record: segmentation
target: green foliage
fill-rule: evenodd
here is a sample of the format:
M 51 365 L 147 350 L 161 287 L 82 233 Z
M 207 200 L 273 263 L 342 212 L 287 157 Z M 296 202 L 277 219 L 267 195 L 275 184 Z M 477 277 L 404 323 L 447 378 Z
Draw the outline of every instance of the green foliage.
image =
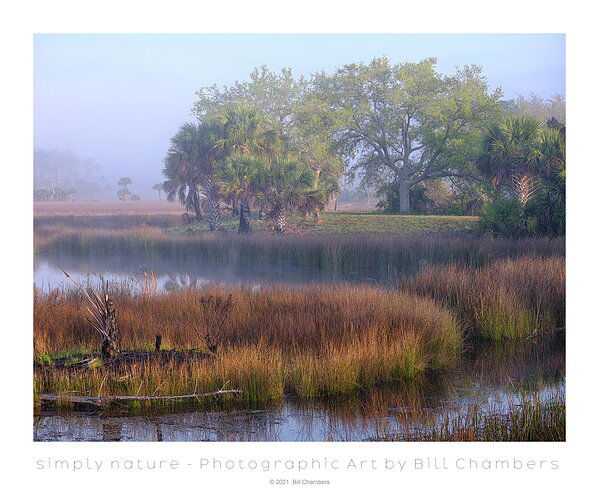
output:
M 297 202 L 314 187 L 315 181 L 315 173 L 310 167 L 302 163 L 300 159 L 292 155 L 276 156 L 261 173 L 260 185 L 266 199 L 270 202 L 272 206 L 289 206 Z
M 163 175 L 167 178 L 163 185 L 164 190 L 167 194 L 167 200 L 171 202 L 177 200 L 184 205 L 187 210 L 195 210 L 197 220 L 202 219 L 200 199 L 200 190 L 206 199 L 214 205 L 217 192 L 212 182 L 214 173 L 222 157 L 221 150 L 215 146 L 222 137 L 222 127 L 218 122 L 208 120 L 199 124 L 187 123 L 182 125 L 176 135 L 171 138 L 170 146 L 164 161 Z M 219 220 L 212 220 L 213 224 L 217 224 Z M 217 213 L 214 218 L 218 219 Z
M 527 214 L 535 219 L 537 226 L 537 230 L 539 234 L 551 236 L 560 236 L 565 235 L 566 225 L 566 193 L 565 170 L 561 170 L 541 178 L 539 185 L 532 198 L 527 205 L 526 210 Z
M 410 212 L 409 189 L 429 179 L 459 175 L 472 168 L 469 157 L 476 146 L 476 130 L 499 113 L 498 101 L 500 91 L 489 94 L 480 66 L 467 66 L 457 70 L 453 75 L 443 76 L 435 71 L 436 60 L 432 58 L 416 63 L 391 64 L 387 58 L 377 58 L 366 64 L 362 63 L 346 65 L 330 75 L 321 72 L 313 77 L 311 95 L 313 112 L 319 114 L 321 122 L 329 127 L 337 151 L 353 163 L 350 174 L 363 174 L 363 185 L 379 187 L 389 184 L 395 184 L 400 193 L 400 212 Z
M 339 157 L 332 153 L 329 146 L 330 137 L 308 120 L 305 113 L 298 120 L 307 83 L 303 80 L 296 81 L 289 70 L 283 70 L 279 76 L 263 67 L 251 73 L 249 82 L 239 82 L 229 88 L 207 87 L 200 90 L 194 108 L 199 124 L 184 124 L 171 141 L 171 146 L 165 160 L 164 176 L 168 178 L 164 185 L 169 202 L 177 199 L 188 208 L 194 208 L 200 221 L 198 193 L 202 192 L 216 204 L 221 200 L 231 204 L 234 212 L 239 202 L 239 232 L 250 233 L 250 210 L 252 205 L 257 206 L 263 214 L 267 210 L 277 221 L 277 228 L 283 228 L 286 210 L 298 209 L 303 213 L 320 213 L 339 190 L 339 181 L 343 165 Z
M 475 215 L 479 213 L 486 195 L 482 189 L 473 183 L 450 183 L 445 179 L 431 179 L 414 186 L 410 191 L 410 203 L 412 213 L 422 215 Z M 397 213 L 400 209 L 400 192 L 397 185 L 392 183 L 384 186 L 376 192 L 383 199 L 376 205 L 387 213 Z
M 48 354 L 40 354 L 38 357 L 38 362 L 42 365 L 52 365 L 53 363 L 53 361 L 50 355 Z
M 244 199 L 249 199 L 252 194 L 256 180 L 257 175 L 263 167 L 261 160 L 253 156 L 236 153 L 223 162 L 216 174 L 216 180 L 222 194 Z
M 543 129 L 540 120 L 527 116 L 508 116 L 503 121 L 488 128 L 483 139 L 483 152 L 478 159 L 479 170 L 496 186 L 506 186 L 522 205 L 526 204 L 532 194 L 534 187 L 531 178 L 538 172 L 539 164 L 542 158 L 541 146 Z
M 387 212 L 437 214 L 478 214 L 483 203 L 491 198 L 516 196 L 522 210 L 509 209 L 508 204 L 488 205 L 482 228 L 496 234 L 497 229 L 511 234 L 563 234 L 562 191 L 555 173 L 565 169 L 564 125 L 553 113 L 549 121 L 525 114 L 524 100 L 501 102 L 501 90 L 490 91 L 480 66 L 463 66 L 447 76 L 437 72 L 435 58 L 394 64 L 384 57 L 365 63 L 347 64 L 331 73 L 319 72 L 308 78 L 295 78 L 288 68 L 276 74 L 264 66 L 254 70 L 247 79 L 228 87 L 209 86 L 199 89 L 193 111 L 200 125 L 185 124 L 172 140 L 165 162 L 165 188 L 171 201 L 178 199 L 188 208 L 194 208 L 200 221 L 200 194 L 218 204 L 218 200 L 230 203 L 234 213 L 243 213 L 247 227 L 252 206 L 278 220 L 277 227 L 284 223 L 285 212 L 290 209 L 305 215 L 315 214 L 318 222 L 321 212 L 340 190 L 339 183 L 346 163 L 350 180 L 361 174 L 361 187 L 374 188 L 384 199 L 381 205 Z M 285 193 L 280 182 L 306 168 L 311 170 L 311 186 L 301 182 L 296 193 Z M 277 167 L 280 158 L 291 158 L 301 169 L 287 165 L 288 175 Z M 545 103 L 531 97 L 531 110 Z M 549 103 L 561 109 L 564 100 L 556 98 Z M 517 224 L 511 219 L 519 214 L 523 219 Z
M 503 122 L 488 129 L 484 139 L 484 152 L 478 159 L 479 168 L 497 187 L 498 199 L 483 210 L 480 227 L 483 232 L 511 237 L 535 234 L 554 236 L 565 234 L 565 130 L 559 126 L 544 129 L 539 121 L 530 116 L 507 117 Z
M 320 121 L 320 116 L 313 108 L 314 102 L 310 97 L 308 81 L 303 78 L 295 79 L 290 69 L 284 69 L 278 74 L 269 70 L 265 65 L 251 72 L 248 82 L 236 82 L 233 86 L 220 88 L 216 86 L 205 87 L 196 92 L 197 98 L 192 111 L 200 121 L 217 116 L 236 124 L 244 122 L 232 118 L 232 110 L 239 115 L 239 110 L 253 108 L 255 116 L 260 114 L 262 123 L 268 123 L 268 133 L 261 138 L 262 144 L 267 143 L 268 148 L 262 148 L 261 155 L 272 156 L 275 152 L 280 155 L 294 155 L 302 163 L 313 169 L 317 178 L 317 184 L 311 200 L 305 199 L 304 209 L 311 211 L 321 209 L 339 190 L 338 182 L 343 172 L 343 162 L 340 155 L 333 151 L 328 125 Z M 256 137 L 262 135 L 254 133 L 261 127 L 255 126 L 250 136 Z M 244 131 L 249 131 L 248 127 L 240 127 Z
M 479 228 L 482 233 L 498 236 L 515 237 L 520 237 L 527 236 L 536 231 L 536 223 L 534 219 L 527 216 L 524 209 L 517 199 L 508 198 L 497 200 L 484 206 L 480 217 Z

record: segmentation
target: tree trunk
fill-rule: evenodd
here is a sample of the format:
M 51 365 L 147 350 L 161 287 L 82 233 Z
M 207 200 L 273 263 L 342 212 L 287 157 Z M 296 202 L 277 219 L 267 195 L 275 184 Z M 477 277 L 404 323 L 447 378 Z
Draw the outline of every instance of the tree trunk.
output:
M 102 357 L 107 360 L 113 359 L 121 353 L 118 344 L 118 329 L 116 323 L 116 314 L 113 302 L 108 297 L 105 301 L 105 308 L 102 312 L 102 316 L 100 319 L 102 323 L 103 342 L 102 343 Z
M 219 229 L 220 223 L 220 206 L 217 198 L 213 196 L 208 196 L 206 205 L 206 217 L 210 232 L 211 231 L 215 231 Z
M 202 220 L 202 217 L 200 199 L 199 193 L 195 192 L 193 196 L 192 201 L 192 203 L 196 218 L 198 221 Z
M 285 233 L 286 215 L 286 207 L 283 205 L 278 205 L 275 209 L 274 213 L 275 219 L 275 231 L 278 233 Z
M 525 206 L 531 198 L 533 191 L 533 185 L 531 176 L 527 174 L 515 174 L 512 178 L 513 187 L 517 195 L 519 203 L 523 206 Z
M 399 199 L 400 205 L 399 210 L 400 214 L 409 214 L 411 209 L 410 202 L 410 186 L 408 182 L 400 180 L 399 183 Z
M 317 209 L 314 213 L 314 219 L 316 224 L 320 224 L 321 222 L 321 211 Z
M 242 207 L 240 210 L 240 204 L 235 196 L 234 198 L 233 196 L 232 203 L 232 215 L 241 215 Z
M 239 209 L 239 225 L 238 234 L 248 234 L 252 233 L 251 222 L 251 213 L 250 208 L 248 203 L 241 201 Z
M 218 189 L 216 187 L 213 183 L 211 178 L 207 177 L 204 181 L 204 192 L 206 199 L 206 206 L 205 213 L 208 226 L 210 231 L 215 231 L 219 229 L 221 216 L 220 212 L 219 195 Z

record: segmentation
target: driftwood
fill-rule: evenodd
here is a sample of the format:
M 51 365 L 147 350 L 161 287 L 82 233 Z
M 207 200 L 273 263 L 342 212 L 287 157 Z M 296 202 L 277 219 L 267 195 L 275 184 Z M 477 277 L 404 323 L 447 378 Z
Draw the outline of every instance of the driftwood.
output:
M 91 317 L 85 317 L 98 334 L 102 343 L 102 357 L 106 360 L 111 360 L 119 356 L 120 352 L 119 343 L 119 331 L 117 327 L 115 307 L 108 294 L 108 284 L 102 277 L 102 289 L 100 293 L 92 288 L 88 292 L 63 269 L 61 268 L 66 277 L 74 283 L 82 292 L 88 303 L 87 310 Z
M 164 400 L 187 399 L 198 399 L 204 397 L 217 396 L 223 394 L 241 394 L 243 390 L 234 389 L 226 390 L 222 389 L 208 393 L 198 393 L 178 395 L 159 396 L 151 395 L 120 395 L 98 396 L 79 396 L 62 394 L 46 393 L 42 393 L 37 396 L 41 402 L 51 402 L 62 401 L 80 404 L 85 404 L 102 407 L 112 402 L 127 401 L 141 401 Z

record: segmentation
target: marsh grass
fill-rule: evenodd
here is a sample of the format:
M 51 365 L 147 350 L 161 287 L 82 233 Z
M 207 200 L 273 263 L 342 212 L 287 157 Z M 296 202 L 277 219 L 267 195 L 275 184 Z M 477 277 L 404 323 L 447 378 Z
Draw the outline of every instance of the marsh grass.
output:
M 233 234 L 184 234 L 167 233 L 155 227 L 141 227 L 119 230 L 105 230 L 101 229 L 75 230 L 64 227 L 46 231 L 35 231 L 35 251 L 53 255 L 104 256 L 114 255 L 148 259 L 157 258 L 189 262 L 234 264 L 273 268 L 291 265 L 346 272 L 376 271 L 391 277 L 399 277 L 429 266 L 453 264 L 468 267 L 479 267 L 501 259 L 529 256 L 564 256 L 564 238 L 546 239 L 542 238 L 513 240 L 477 238 L 472 236 L 446 237 L 435 235 L 392 234 L 352 235 L 278 235 L 257 234 L 249 238 Z
M 278 236 L 259 233 L 249 238 L 232 234 L 169 233 L 158 227 L 140 226 L 113 230 L 40 224 L 35 231 L 35 251 L 56 255 L 103 256 L 111 255 L 176 260 L 192 265 L 196 262 L 285 269 L 289 265 L 353 273 L 373 270 L 397 279 L 396 290 L 343 286 L 291 288 L 277 287 L 261 290 L 216 287 L 157 294 L 155 279 L 140 291 L 114 283 L 109 291 L 116 306 L 123 350 L 151 350 L 156 334 L 161 334 L 163 349 L 210 351 L 204 340 L 210 332 L 218 346 L 218 355 L 181 363 L 153 358 L 115 368 L 99 365 L 86 370 L 57 370 L 53 363 L 58 357 L 94 356 L 98 348 L 95 335 L 86 320 L 82 294 L 75 290 L 34 291 L 34 353 L 41 365 L 34 372 L 35 392 L 71 392 L 84 395 L 121 394 L 167 395 L 215 391 L 225 386 L 242 390 L 245 403 L 281 400 L 288 393 L 304 398 L 348 394 L 370 387 L 415 379 L 432 372 L 453 367 L 461 351 L 464 330 L 471 335 L 498 340 L 528 337 L 565 326 L 565 291 L 564 238 L 513 240 L 414 234 L 328 235 L 307 234 Z M 208 295 L 224 298 L 233 293 L 233 307 L 218 334 L 207 331 L 200 299 Z M 224 404 L 234 396 L 223 396 Z
M 412 425 L 413 416 L 407 419 L 402 431 L 372 436 L 371 440 L 388 441 L 498 441 L 566 441 L 566 414 L 565 391 L 559 390 L 544 399 L 540 395 L 528 396 L 524 395 L 509 402 L 506 408 L 484 408 L 476 404 L 470 405 L 466 412 L 457 415 L 448 412 L 435 422 L 427 425 Z
M 431 298 L 458 313 L 471 334 L 498 340 L 505 338 L 524 338 L 565 327 L 565 260 L 560 257 L 522 257 L 517 259 L 506 259 L 492 263 L 479 269 L 469 269 L 456 265 L 433 267 L 424 270 L 400 285 L 402 290 Z
M 314 286 L 302 288 L 275 287 L 266 289 L 212 287 L 159 294 L 149 287 L 140 294 L 114 284 L 111 291 L 122 336 L 122 348 L 128 350 L 150 350 L 156 334 L 162 335 L 164 348 L 180 351 L 192 349 L 207 352 L 207 357 L 183 362 L 151 358 L 118 368 L 98 366 L 85 371 L 53 370 L 53 359 L 68 357 L 76 361 L 97 351 L 97 340 L 86 319 L 82 292 L 75 290 L 36 291 L 34 295 L 34 351 L 40 365 L 35 373 L 35 392 L 75 392 L 87 395 L 116 394 L 152 394 L 165 395 L 216 391 L 225 385 L 243 390 L 243 400 L 249 403 L 279 400 L 289 393 L 305 398 L 346 394 L 370 387 L 417 379 L 425 374 L 453 367 L 462 349 L 463 333 L 494 340 L 523 339 L 564 328 L 565 320 L 565 267 L 563 258 L 525 257 L 494 262 L 477 269 L 454 265 L 426 269 L 399 285 L 399 291 L 360 286 Z M 211 322 L 206 320 L 206 297 L 226 300 L 230 295 L 233 304 L 217 331 L 210 331 Z M 219 347 L 217 355 L 211 354 L 206 338 Z
M 123 349 L 142 349 L 160 332 L 165 345 L 179 350 L 196 349 L 207 351 L 203 297 L 232 297 L 233 307 L 219 331 L 209 333 L 218 346 L 218 354 L 181 362 L 152 358 L 118 367 L 100 367 L 88 370 L 60 370 L 47 366 L 35 368 L 35 392 L 73 392 L 86 395 L 121 394 L 147 394 L 168 395 L 215 391 L 226 385 L 243 391 L 243 398 L 247 403 L 280 399 L 288 392 L 306 398 L 347 393 L 376 385 L 416 378 L 431 370 L 440 370 L 454 365 L 462 348 L 462 334 L 454 314 L 426 298 L 372 288 L 341 286 L 337 287 L 313 287 L 305 289 L 274 288 L 263 291 L 246 289 L 214 288 L 153 295 L 114 292 L 112 299 L 116 306 Z M 75 290 L 36 292 L 34 299 L 34 343 L 36 356 L 45 356 L 75 348 L 91 350 L 97 348 L 94 334 L 85 318 L 82 295 Z

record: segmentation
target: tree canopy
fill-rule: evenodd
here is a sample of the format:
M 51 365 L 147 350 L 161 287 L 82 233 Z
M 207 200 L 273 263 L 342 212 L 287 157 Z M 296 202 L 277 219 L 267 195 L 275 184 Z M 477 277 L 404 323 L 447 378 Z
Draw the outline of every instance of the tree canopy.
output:
M 217 229 L 221 203 L 230 204 L 234 214 L 240 215 L 240 232 L 251 232 L 251 208 L 270 214 L 278 230 L 283 231 L 285 215 L 289 209 L 318 216 L 340 190 L 341 177 L 346 176 L 346 183 L 385 197 L 384 208 L 402 213 L 442 210 L 451 213 L 459 203 L 461 213 L 476 213 L 500 191 L 516 193 L 520 207 L 530 202 L 541 177 L 547 189 L 552 181 L 551 197 L 561 189 L 559 169 L 551 167 L 551 175 L 538 169 L 550 162 L 559 162 L 565 131 L 565 100 L 559 95 L 546 100 L 533 96 L 503 102 L 501 89 L 490 90 L 480 65 L 458 67 L 450 74 L 439 73 L 434 57 L 415 62 L 394 63 L 382 56 L 367 62 L 347 64 L 331 72 L 320 71 L 308 77 L 295 77 L 289 68 L 276 73 L 263 66 L 254 70 L 247 79 L 227 87 L 209 86 L 198 89 L 192 111 L 198 123 L 184 123 L 173 138 L 165 160 L 165 190 L 170 201 L 177 198 L 201 218 L 201 204 L 205 203 L 211 229 Z
M 321 73 L 315 75 L 311 88 L 312 109 L 320 115 L 320 122 L 328 127 L 334 140 L 334 148 L 348 161 L 350 174 L 361 174 L 363 185 L 397 185 L 400 199 L 400 213 L 410 212 L 410 189 L 426 180 L 467 174 L 472 149 L 481 128 L 500 113 L 498 102 L 502 91 L 489 92 L 480 66 L 467 66 L 457 69 L 453 75 L 443 76 L 436 71 L 434 57 L 417 63 L 391 64 L 387 58 L 375 58 L 369 64 L 361 63 L 346 65 L 331 74 Z

